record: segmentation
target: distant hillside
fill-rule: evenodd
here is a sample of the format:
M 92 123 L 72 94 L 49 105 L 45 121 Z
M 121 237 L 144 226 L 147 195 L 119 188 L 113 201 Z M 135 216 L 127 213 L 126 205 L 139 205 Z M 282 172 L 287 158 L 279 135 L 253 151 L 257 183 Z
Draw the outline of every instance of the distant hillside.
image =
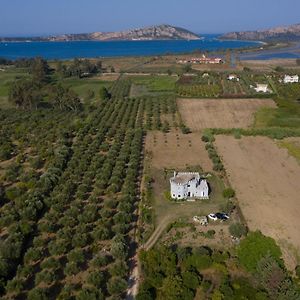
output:
M 118 32 L 99 32 L 79 34 L 67 34 L 55 36 L 46 37 L 30 38 L 0 38 L 1 41 L 23 41 L 27 40 L 34 41 L 80 41 L 84 40 L 99 41 L 126 40 L 196 40 L 201 38 L 199 36 L 185 29 L 168 25 L 160 25 L 158 26 L 154 26 L 143 28 L 124 31 Z
M 251 40 L 274 41 L 300 41 L 300 24 L 296 24 L 294 25 L 277 27 L 269 29 L 263 30 L 251 31 L 233 32 L 225 34 L 220 38 L 222 39 L 226 39 L 247 40 Z

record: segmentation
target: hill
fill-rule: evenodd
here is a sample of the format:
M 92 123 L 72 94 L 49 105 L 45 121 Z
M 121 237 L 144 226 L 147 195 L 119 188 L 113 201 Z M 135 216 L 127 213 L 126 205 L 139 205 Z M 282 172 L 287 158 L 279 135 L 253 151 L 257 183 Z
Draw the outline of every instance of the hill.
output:
M 65 34 L 56 36 L 27 38 L 4 38 L 0 39 L 2 41 L 22 41 L 26 40 L 35 41 L 81 41 L 85 40 L 98 41 L 128 40 L 197 40 L 201 38 L 199 36 L 185 29 L 179 27 L 175 27 L 170 25 L 159 25 L 157 26 L 153 26 L 142 28 L 124 31 L 116 32 L 99 32 L 76 34 Z
M 300 24 L 293 24 L 295 25 L 285 26 L 280 26 L 268 29 L 263 30 L 251 31 L 232 32 L 222 35 L 221 39 L 247 40 L 252 40 L 275 41 L 300 41 Z

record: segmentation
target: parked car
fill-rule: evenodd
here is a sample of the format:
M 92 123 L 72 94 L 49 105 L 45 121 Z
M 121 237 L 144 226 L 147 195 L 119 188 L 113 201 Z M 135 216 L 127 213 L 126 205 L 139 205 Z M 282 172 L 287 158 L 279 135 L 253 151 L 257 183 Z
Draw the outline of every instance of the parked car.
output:
M 218 217 L 216 216 L 217 215 L 212 213 L 208 215 L 208 218 L 214 221 L 217 221 L 218 219 Z
M 218 218 L 216 219 L 224 220 L 228 220 L 229 218 L 228 214 L 224 213 L 217 213 L 214 215 Z

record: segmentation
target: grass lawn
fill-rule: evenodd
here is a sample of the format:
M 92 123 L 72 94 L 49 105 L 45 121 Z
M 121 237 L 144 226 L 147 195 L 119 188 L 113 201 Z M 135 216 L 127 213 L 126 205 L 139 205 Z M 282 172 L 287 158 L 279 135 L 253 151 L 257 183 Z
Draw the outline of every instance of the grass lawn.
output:
M 108 89 L 112 84 L 114 82 L 102 81 L 98 79 L 88 78 L 81 79 L 72 78 L 68 79 L 64 79 L 62 83 L 68 86 L 78 94 L 81 99 L 87 99 L 87 96 L 89 91 L 93 91 L 95 95 L 91 100 L 95 100 L 98 96 L 100 88 L 104 86 Z
M 255 114 L 255 116 L 254 127 L 259 128 L 267 127 L 268 125 L 275 117 L 278 109 L 277 108 L 263 107 L 262 106 Z
M 132 76 L 130 78 L 135 85 L 141 85 L 146 87 L 149 92 L 170 92 L 174 91 L 175 87 L 175 82 L 177 81 L 177 77 L 173 76 Z
M 109 88 L 113 82 L 105 81 L 93 78 L 81 78 L 83 79 L 75 78 L 62 79 L 62 83 L 68 86 L 72 89 L 78 94 L 80 98 L 86 100 L 88 95 L 88 91 L 93 91 L 95 95 L 90 101 L 94 100 L 98 98 L 99 91 L 102 86 Z M 19 68 L 10 67 L 5 69 L 5 71 L 0 71 L 0 108 L 7 108 L 11 107 L 8 101 L 9 88 L 11 83 L 17 78 L 22 77 L 29 77 L 28 73 L 23 70 Z
M 298 138 L 287 138 L 282 141 L 278 141 L 278 145 L 283 148 L 286 148 L 291 156 L 294 156 L 300 164 L 300 139 Z
M 3 69 L 6 71 L 0 71 L 0 108 L 7 108 L 11 107 L 11 106 L 8 101 L 9 88 L 11 83 L 17 78 L 27 76 L 23 69 L 19 69 L 12 67 L 8 67 L 10 68 Z

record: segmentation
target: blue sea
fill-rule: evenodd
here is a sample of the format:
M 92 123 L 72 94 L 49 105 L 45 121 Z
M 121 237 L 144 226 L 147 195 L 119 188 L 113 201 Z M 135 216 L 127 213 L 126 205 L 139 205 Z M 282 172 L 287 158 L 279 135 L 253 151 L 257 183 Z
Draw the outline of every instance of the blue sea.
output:
M 233 49 L 257 46 L 259 42 L 239 41 L 225 41 L 219 40 L 214 36 L 207 36 L 201 40 L 193 41 L 176 40 L 168 41 L 107 41 L 103 42 L 95 41 L 54 42 L 0 42 L 0 57 L 14 60 L 21 58 L 26 58 L 40 56 L 49 59 L 71 59 L 77 57 L 85 58 L 100 57 L 140 56 L 157 55 L 161 55 L 170 53 L 175 54 L 196 51 L 212 51 L 224 49 Z

